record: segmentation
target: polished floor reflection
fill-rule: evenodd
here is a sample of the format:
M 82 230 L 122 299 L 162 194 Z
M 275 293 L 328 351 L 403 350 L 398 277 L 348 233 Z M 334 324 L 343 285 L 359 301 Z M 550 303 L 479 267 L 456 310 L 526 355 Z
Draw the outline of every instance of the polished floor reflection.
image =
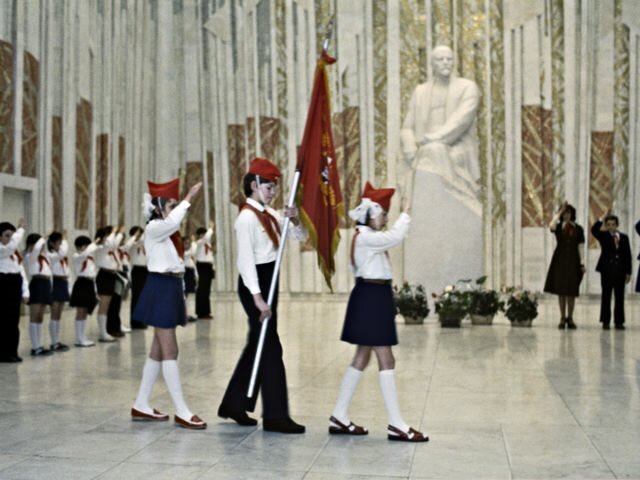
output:
M 533 328 L 512 328 L 503 317 L 492 326 L 472 326 L 466 321 L 460 330 L 441 329 L 432 314 L 423 326 L 398 325 L 400 345 L 396 347 L 398 390 L 405 420 L 432 436 L 430 443 L 414 445 L 386 441 L 386 415 L 374 367 L 367 370 L 351 405 L 351 419 L 370 428 L 369 437 L 329 437 L 326 426 L 344 372 L 353 348 L 338 341 L 345 301 L 344 297 L 296 297 L 280 300 L 280 329 L 285 351 L 292 416 L 307 426 L 307 433 L 296 437 L 266 433 L 259 427 L 240 427 L 215 417 L 217 406 L 246 336 L 245 321 L 237 301 L 230 295 L 215 303 L 214 320 L 197 322 L 179 330 L 180 366 L 186 399 L 192 409 L 210 423 L 208 430 L 197 432 L 181 430 L 170 424 L 132 424 L 128 412 L 136 393 L 151 332 L 134 332 L 115 344 L 104 344 L 36 359 L 29 357 L 26 318 L 22 318 L 22 364 L 0 364 L 0 479 L 261 479 L 363 479 L 368 478 L 463 479 L 640 478 L 640 303 L 636 298 L 627 304 L 627 331 L 602 331 L 597 322 L 598 301 L 584 299 L 578 304 L 575 317 L 579 328 L 575 331 L 558 332 L 556 307 L 552 300 L 543 302 Z M 172 404 L 164 383 L 160 379 L 153 393 L 153 406 L 171 413 Z M 72 344 L 73 311 L 64 314 L 62 340 Z M 95 338 L 98 329 L 93 324 L 89 334 Z

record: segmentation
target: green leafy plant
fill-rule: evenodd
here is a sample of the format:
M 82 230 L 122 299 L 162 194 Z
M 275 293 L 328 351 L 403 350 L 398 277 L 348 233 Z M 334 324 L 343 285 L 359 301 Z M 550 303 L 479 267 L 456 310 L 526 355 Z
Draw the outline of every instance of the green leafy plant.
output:
M 469 306 L 469 292 L 460 290 L 453 286 L 447 286 L 442 293 L 438 295 L 434 293 L 431 294 L 435 301 L 435 310 L 441 317 L 462 319 L 468 312 Z
M 421 319 L 427 317 L 430 311 L 427 301 L 427 297 L 423 285 L 411 285 L 405 281 L 400 289 L 396 286 L 393 287 L 396 312 L 403 315 L 405 317 L 417 318 Z
M 538 314 L 537 310 L 538 304 L 537 294 L 530 291 L 513 287 L 505 288 L 505 293 L 509 294 L 505 314 L 510 321 L 521 321 L 532 320 L 536 318 Z
M 480 315 L 485 316 L 494 315 L 499 311 L 504 311 L 504 303 L 501 299 L 499 293 L 495 290 L 483 288 L 488 276 L 479 277 L 475 282 L 477 287 L 469 292 L 469 313 L 475 315 Z

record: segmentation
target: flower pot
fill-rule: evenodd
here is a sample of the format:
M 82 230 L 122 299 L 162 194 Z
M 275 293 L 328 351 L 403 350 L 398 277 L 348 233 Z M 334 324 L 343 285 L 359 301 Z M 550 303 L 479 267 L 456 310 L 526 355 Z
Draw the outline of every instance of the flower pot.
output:
M 425 318 L 423 317 L 415 317 L 403 315 L 405 324 L 413 325 L 418 324 L 423 324 Z
M 524 320 L 515 320 L 511 322 L 512 327 L 531 327 L 532 325 L 532 319 L 526 319 Z
M 461 326 L 461 319 L 462 318 L 439 315 L 439 319 L 442 328 L 460 328 Z
M 473 325 L 492 325 L 494 315 L 491 314 L 489 315 L 470 314 L 472 326 Z

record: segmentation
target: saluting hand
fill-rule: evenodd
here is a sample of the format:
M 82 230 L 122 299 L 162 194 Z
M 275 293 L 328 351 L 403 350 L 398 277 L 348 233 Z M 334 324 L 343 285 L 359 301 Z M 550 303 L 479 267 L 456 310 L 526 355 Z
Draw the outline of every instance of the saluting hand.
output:
M 202 186 L 202 182 L 197 183 L 191 187 L 189 191 L 185 197 L 184 200 L 191 203 L 191 199 L 197 195 L 200 190 Z

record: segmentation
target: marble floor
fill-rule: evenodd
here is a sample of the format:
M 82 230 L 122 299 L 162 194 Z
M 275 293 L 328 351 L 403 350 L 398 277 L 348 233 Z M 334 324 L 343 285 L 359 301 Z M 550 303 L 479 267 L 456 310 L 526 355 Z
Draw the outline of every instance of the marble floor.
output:
M 281 298 L 280 329 L 285 351 L 292 416 L 307 426 L 307 434 L 294 436 L 266 433 L 259 427 L 244 428 L 216 417 L 216 408 L 245 338 L 245 320 L 238 304 L 231 294 L 216 301 L 214 321 L 201 321 L 179 329 L 180 367 L 186 399 L 192 409 L 210 423 L 207 431 L 186 431 L 169 424 L 131 423 L 128 413 L 136 392 L 151 332 L 135 332 L 119 342 L 34 359 L 30 357 L 25 317 L 22 321 L 21 364 L 0 364 L 0 479 L 265 479 L 381 479 L 385 478 L 450 479 L 640 478 L 640 303 L 637 298 L 627 302 L 628 326 L 627 331 L 602 331 L 597 322 L 598 300 L 582 299 L 576 309 L 577 331 L 560 332 L 556 329 L 557 317 L 554 300 L 544 300 L 533 328 L 512 328 L 502 316 L 491 326 L 472 326 L 466 321 L 460 330 L 441 329 L 432 314 L 422 326 L 398 325 L 400 345 L 395 348 L 399 397 L 405 420 L 432 436 L 429 444 L 399 444 L 385 440 L 386 415 L 374 368 L 368 368 L 352 403 L 351 418 L 369 427 L 368 437 L 328 436 L 327 424 L 344 370 L 352 354 L 352 347 L 337 341 L 346 299 L 338 296 Z M 172 403 L 162 379 L 154 388 L 153 406 L 171 413 Z M 72 311 L 65 311 L 62 340 L 72 344 Z M 94 318 L 89 332 L 95 337 L 97 329 Z

